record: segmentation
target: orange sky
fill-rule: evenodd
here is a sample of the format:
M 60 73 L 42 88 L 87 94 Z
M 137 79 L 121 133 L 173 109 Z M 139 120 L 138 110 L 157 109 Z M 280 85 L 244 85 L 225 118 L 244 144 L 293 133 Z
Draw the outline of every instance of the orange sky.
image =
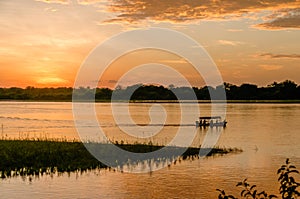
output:
M 251 1 L 237 0 L 199 0 L 195 1 L 185 0 L 172 1 L 168 0 L 163 1 L 141 0 L 111 0 L 107 1 L 87 0 L 49 0 L 27 1 L 11 0 L 0 2 L 0 87 L 9 87 L 16 86 L 20 87 L 33 86 L 40 87 L 73 86 L 78 69 L 92 49 L 108 38 L 123 31 L 148 27 L 156 27 L 169 28 L 184 33 L 198 42 L 204 47 L 215 62 L 221 73 L 224 81 L 236 84 L 247 82 L 262 85 L 266 85 L 274 81 L 280 81 L 290 79 L 300 83 L 300 41 L 299 37 L 300 19 L 300 2 L 296 0 L 255 0 Z M 203 80 L 182 59 L 173 55 L 145 52 L 131 53 L 123 57 L 111 66 L 102 81 L 102 86 L 114 86 L 121 76 L 121 71 L 136 65 L 154 62 L 180 68 L 180 72 L 195 86 L 203 86 Z M 164 79 L 166 84 L 172 83 L 177 86 L 184 84 L 158 65 L 152 70 L 148 70 L 149 74 L 137 70 L 132 76 L 128 77 L 127 84 L 138 81 L 137 76 L 143 81 L 148 76 L 152 74 L 158 79 Z

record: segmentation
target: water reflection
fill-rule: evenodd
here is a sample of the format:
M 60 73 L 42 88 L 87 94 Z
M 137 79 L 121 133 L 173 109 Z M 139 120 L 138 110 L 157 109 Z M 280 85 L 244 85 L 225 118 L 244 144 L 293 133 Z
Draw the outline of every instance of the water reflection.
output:
M 75 173 L 71 173 L 69 178 L 67 174 L 57 177 L 44 176 L 37 179 L 32 177 L 32 186 L 18 178 L 13 178 L 1 181 L 1 197 L 6 198 L 16 197 L 23 198 L 48 198 L 52 197 L 63 198 L 138 198 L 142 197 L 147 198 L 177 198 L 181 196 L 187 198 L 217 198 L 216 188 L 221 188 L 235 194 L 239 191 L 234 185 L 247 177 L 249 182 L 256 184 L 270 193 L 278 193 L 276 170 L 280 167 L 288 156 L 299 169 L 300 162 L 299 133 L 300 125 L 299 121 L 300 113 L 300 104 L 228 104 L 226 118 L 229 123 L 220 136 L 217 146 L 228 148 L 233 147 L 243 148 L 243 153 L 233 155 L 219 156 L 215 158 L 207 158 L 191 161 L 176 161 L 176 165 L 164 168 L 155 172 L 144 174 L 132 174 L 124 172 L 109 172 L 103 168 L 97 175 L 94 171 L 84 173 L 77 179 Z M 61 119 L 55 116 L 56 113 L 65 114 L 66 118 L 72 118 L 70 105 L 59 103 L 55 105 L 58 109 L 51 111 L 52 105 L 35 103 L 34 106 L 49 107 L 47 114 L 41 110 L 32 112 L 31 118 L 46 119 L 50 117 Z M 26 118 L 23 114 L 33 106 L 29 103 L 22 104 L 10 103 L 0 103 L 0 116 Z M 32 130 L 25 121 L 13 122 L 0 117 L 0 124 L 4 123 L 4 133 L 11 137 L 18 136 L 18 128 Z M 42 132 L 50 132 L 59 138 L 61 132 L 73 138 L 77 132 L 62 128 L 50 129 L 46 131 L 43 125 L 48 124 L 37 121 L 35 125 L 35 131 Z M 152 140 L 154 144 L 159 143 L 164 143 L 165 137 L 172 137 L 172 129 L 176 127 L 168 126 L 159 136 Z M 98 116 L 107 124 L 111 124 L 110 115 L 104 113 L 110 109 L 108 104 L 97 104 L 102 115 Z M 202 142 L 209 129 L 195 129 L 197 132 L 194 141 L 194 146 L 199 146 Z M 125 140 L 114 127 L 106 127 L 106 131 L 109 136 Z M 132 108 L 137 112 L 143 120 L 143 105 L 134 104 Z M 206 115 L 210 113 L 209 105 L 200 103 L 201 114 Z M 176 104 L 171 104 L 170 113 L 176 119 Z M 126 138 L 128 142 L 134 143 L 136 139 L 130 140 Z M 59 108 L 68 110 L 61 113 Z M 193 125 L 196 118 L 191 118 Z M 142 123 L 147 123 L 143 121 L 136 121 Z M 167 121 L 168 125 L 173 122 Z M 23 110 L 21 114 L 18 110 Z

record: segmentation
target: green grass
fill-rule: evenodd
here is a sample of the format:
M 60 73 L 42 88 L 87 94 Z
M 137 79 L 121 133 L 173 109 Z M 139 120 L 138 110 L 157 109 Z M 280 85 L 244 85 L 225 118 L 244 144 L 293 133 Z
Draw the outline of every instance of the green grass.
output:
M 33 175 L 37 176 L 46 174 L 50 174 L 58 172 L 70 172 L 83 171 L 100 168 L 108 168 L 106 165 L 100 162 L 88 152 L 83 143 L 76 141 L 64 141 L 34 140 L 0 140 L 0 177 L 5 178 L 15 176 L 29 176 Z M 115 145 L 127 151 L 138 153 L 147 153 L 161 149 L 163 149 L 162 157 L 155 157 L 154 161 L 174 160 L 179 158 L 184 160 L 190 157 L 194 158 L 199 156 L 199 148 L 188 148 L 186 152 L 182 155 L 176 152 L 180 151 L 181 147 L 166 147 L 149 144 L 136 144 L 117 144 Z M 117 158 L 119 162 L 111 166 L 121 167 L 126 164 L 139 162 L 141 159 L 132 160 L 128 161 L 129 157 L 116 158 L 118 154 L 114 154 L 111 149 L 112 144 L 98 143 L 86 143 L 91 151 L 95 151 L 102 157 L 107 156 L 111 159 Z M 235 152 L 241 152 L 240 149 L 233 148 L 228 149 L 214 148 L 209 152 L 208 157 L 217 154 L 225 154 Z M 148 155 L 144 160 L 150 159 Z M 138 157 L 143 157 L 142 155 Z

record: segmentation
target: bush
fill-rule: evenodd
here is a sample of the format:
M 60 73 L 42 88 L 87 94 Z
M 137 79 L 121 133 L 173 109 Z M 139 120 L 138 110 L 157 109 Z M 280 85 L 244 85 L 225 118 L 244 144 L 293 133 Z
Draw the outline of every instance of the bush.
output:
M 300 193 L 297 189 L 300 187 L 300 183 L 296 182 L 295 179 L 292 175 L 295 174 L 299 174 L 299 172 L 296 168 L 295 166 L 290 164 L 289 159 L 287 159 L 284 165 L 283 165 L 278 169 L 277 174 L 279 175 L 278 180 L 280 184 L 280 190 L 279 188 L 280 194 L 282 199 L 296 199 L 299 195 L 300 197 Z M 247 182 L 247 178 L 241 182 L 238 182 L 236 186 L 242 187 L 243 188 L 240 194 L 242 198 L 253 199 L 266 199 L 277 198 L 279 197 L 273 194 L 269 195 L 265 191 L 261 191 L 259 192 L 256 187 L 258 187 L 256 185 L 252 185 L 252 186 Z M 218 199 L 238 199 L 238 198 L 232 195 L 227 195 L 224 190 L 218 189 L 216 190 L 219 192 Z

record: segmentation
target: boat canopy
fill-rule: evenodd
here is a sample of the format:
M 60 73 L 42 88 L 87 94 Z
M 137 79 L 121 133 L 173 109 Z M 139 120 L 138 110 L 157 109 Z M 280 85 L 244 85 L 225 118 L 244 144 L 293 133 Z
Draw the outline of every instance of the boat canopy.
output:
M 199 117 L 200 120 L 205 119 L 203 120 L 217 119 L 221 119 L 221 116 L 213 116 L 209 117 Z

